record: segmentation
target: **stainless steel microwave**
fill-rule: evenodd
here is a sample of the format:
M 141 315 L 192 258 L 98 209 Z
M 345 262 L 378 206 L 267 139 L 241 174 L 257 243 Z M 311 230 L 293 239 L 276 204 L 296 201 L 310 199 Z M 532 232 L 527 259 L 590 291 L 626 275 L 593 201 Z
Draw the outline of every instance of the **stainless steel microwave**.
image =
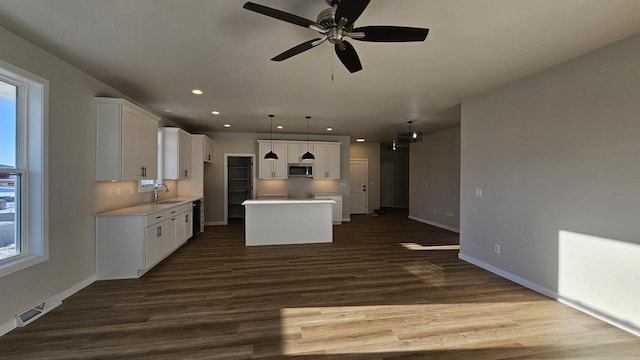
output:
M 293 177 L 302 177 L 313 178 L 313 164 L 301 163 L 289 163 L 288 166 L 288 177 L 292 178 Z

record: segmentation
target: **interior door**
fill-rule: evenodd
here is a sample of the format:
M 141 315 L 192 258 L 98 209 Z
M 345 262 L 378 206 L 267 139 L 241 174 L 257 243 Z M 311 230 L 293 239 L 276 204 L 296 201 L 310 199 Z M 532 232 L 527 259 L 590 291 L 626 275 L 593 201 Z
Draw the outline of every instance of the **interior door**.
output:
M 365 159 L 352 159 L 350 162 L 350 214 L 366 214 L 368 211 L 368 161 Z

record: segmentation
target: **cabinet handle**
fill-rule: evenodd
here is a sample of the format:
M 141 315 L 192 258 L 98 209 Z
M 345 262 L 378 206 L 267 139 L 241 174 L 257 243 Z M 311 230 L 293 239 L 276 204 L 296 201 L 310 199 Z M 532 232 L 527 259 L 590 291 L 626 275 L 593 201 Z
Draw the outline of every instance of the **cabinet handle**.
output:
M 162 216 L 156 216 L 156 219 L 158 219 L 162 218 Z
M 160 226 L 158 227 L 157 228 L 157 237 L 161 237 L 162 235 L 162 227 Z
M 208 156 L 208 160 L 211 160 L 211 156 L 210 153 Z
M 175 210 L 171 212 L 172 214 L 176 213 L 176 211 Z
M 141 176 L 144 177 L 145 176 L 144 173 L 144 167 L 145 166 L 141 167 Z
M 184 170 L 184 176 L 187 177 L 188 175 L 188 170 Z
M 185 215 L 185 223 L 188 223 L 189 219 L 189 215 L 187 215 L 189 214 Z

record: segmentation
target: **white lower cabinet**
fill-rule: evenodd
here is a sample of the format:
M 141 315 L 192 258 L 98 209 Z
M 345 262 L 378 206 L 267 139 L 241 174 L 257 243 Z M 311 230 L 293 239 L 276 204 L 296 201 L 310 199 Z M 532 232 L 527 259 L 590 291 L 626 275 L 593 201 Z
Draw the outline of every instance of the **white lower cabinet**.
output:
M 327 200 L 334 200 L 335 202 L 332 207 L 332 218 L 334 226 L 342 223 L 342 195 L 332 194 L 333 195 L 318 194 L 314 194 L 314 199 Z
M 136 278 L 141 276 L 187 241 L 192 235 L 192 206 L 190 202 L 147 214 L 141 212 L 126 215 L 126 211 L 115 211 L 96 215 L 96 269 L 97 279 L 115 279 Z

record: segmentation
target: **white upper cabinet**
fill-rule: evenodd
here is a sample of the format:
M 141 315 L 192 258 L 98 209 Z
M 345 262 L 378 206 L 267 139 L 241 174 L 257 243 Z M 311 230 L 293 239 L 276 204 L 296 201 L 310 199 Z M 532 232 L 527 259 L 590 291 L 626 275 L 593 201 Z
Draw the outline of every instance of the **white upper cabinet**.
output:
M 97 146 L 96 155 L 97 167 L 96 181 L 156 179 L 157 175 L 157 151 L 158 147 L 157 136 L 159 118 L 152 114 L 123 99 L 95 97 L 97 112 Z
M 191 135 L 182 129 L 169 127 L 163 129 L 163 163 L 164 167 L 163 171 L 164 175 L 163 178 L 173 180 L 190 179 L 192 171 L 191 148 Z
M 307 151 L 313 152 L 313 143 L 308 143 L 306 142 L 302 143 L 292 142 L 287 144 L 288 148 L 288 163 L 313 163 L 313 160 L 303 160 L 302 157 Z
M 259 179 L 286 179 L 288 166 L 287 157 L 288 149 L 286 143 L 279 143 L 268 141 L 259 141 L 259 151 L 257 155 L 259 162 L 258 161 L 259 168 Z M 264 155 L 272 150 L 273 145 L 273 152 L 278 155 L 278 160 L 272 160 L 264 159 Z
M 213 140 L 206 136 L 203 136 L 203 158 L 204 162 L 208 163 L 212 163 L 214 158 L 213 155 L 214 148 L 214 144 Z
M 314 179 L 340 179 L 340 144 L 324 143 L 315 143 L 313 146 L 313 153 L 315 157 L 314 166 Z

